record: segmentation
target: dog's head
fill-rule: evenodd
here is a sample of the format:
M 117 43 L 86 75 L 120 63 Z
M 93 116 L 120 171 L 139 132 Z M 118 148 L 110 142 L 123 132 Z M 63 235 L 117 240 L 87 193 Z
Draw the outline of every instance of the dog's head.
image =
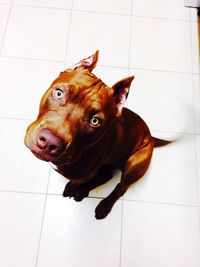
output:
M 67 69 L 60 73 L 59 77 L 54 81 L 41 99 L 39 114 L 36 120 L 28 127 L 25 138 L 25 145 L 40 159 L 52 162 L 57 165 L 69 164 L 78 160 L 83 152 L 92 146 L 100 142 L 113 121 L 121 115 L 122 109 L 129 92 L 130 85 L 134 77 L 129 77 L 117 82 L 114 86 L 109 87 L 93 74 L 92 71 L 96 65 L 98 60 L 98 50 L 94 55 L 82 60 L 71 68 Z

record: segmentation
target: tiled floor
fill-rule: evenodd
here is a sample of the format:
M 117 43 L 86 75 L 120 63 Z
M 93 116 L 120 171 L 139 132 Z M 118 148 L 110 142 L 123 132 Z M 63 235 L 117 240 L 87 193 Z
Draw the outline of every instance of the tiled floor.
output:
M 1 161 L 0 176 L 0 266 L 7 267 L 146 267 L 200 267 L 200 98 L 199 25 L 195 10 L 184 8 L 182 0 L 14 0 L 0 0 L 0 82 L 1 86 L 0 109 L 0 157 Z M 99 201 L 107 195 L 120 179 L 120 172 L 116 172 L 114 179 L 90 193 L 90 197 L 79 203 L 61 197 L 66 180 L 49 167 L 47 163 L 38 160 L 24 147 L 23 140 L 26 127 L 37 115 L 39 101 L 43 93 L 50 83 L 64 68 L 92 54 L 96 49 L 100 49 L 99 65 L 94 72 L 110 85 L 126 76 L 134 74 L 135 79 L 126 105 L 141 115 L 147 123 L 155 136 L 163 138 L 176 139 L 174 143 L 166 147 L 156 149 L 149 170 L 143 178 L 129 189 L 127 193 L 117 202 L 109 216 L 105 220 L 97 221 L 94 217 L 94 210 Z

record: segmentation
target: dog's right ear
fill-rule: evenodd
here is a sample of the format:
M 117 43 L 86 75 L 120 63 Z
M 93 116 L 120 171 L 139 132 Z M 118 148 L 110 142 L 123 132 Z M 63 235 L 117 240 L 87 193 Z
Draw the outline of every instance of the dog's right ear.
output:
M 96 66 L 98 59 L 99 54 L 99 50 L 97 50 L 94 54 L 85 59 L 83 59 L 78 63 L 73 66 L 69 69 L 66 70 L 66 72 L 69 72 L 71 70 L 78 70 L 87 69 L 91 72 Z

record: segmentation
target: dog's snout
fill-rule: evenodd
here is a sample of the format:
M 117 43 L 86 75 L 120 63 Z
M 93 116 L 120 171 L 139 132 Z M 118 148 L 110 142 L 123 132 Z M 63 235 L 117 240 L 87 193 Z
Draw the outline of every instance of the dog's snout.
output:
M 62 152 L 63 152 L 65 148 L 65 144 L 62 138 L 61 138 L 57 136 L 48 129 L 42 129 L 39 133 L 37 139 L 37 145 L 43 152 L 44 153 L 52 156 L 56 156 Z

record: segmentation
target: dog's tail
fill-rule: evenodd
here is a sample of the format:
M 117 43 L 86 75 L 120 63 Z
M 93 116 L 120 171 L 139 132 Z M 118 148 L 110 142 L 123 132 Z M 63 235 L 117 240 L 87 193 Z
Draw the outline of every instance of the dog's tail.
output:
M 154 137 L 153 138 L 154 142 L 154 146 L 157 147 L 159 147 L 167 145 L 172 143 L 175 141 L 170 141 L 161 139 Z

